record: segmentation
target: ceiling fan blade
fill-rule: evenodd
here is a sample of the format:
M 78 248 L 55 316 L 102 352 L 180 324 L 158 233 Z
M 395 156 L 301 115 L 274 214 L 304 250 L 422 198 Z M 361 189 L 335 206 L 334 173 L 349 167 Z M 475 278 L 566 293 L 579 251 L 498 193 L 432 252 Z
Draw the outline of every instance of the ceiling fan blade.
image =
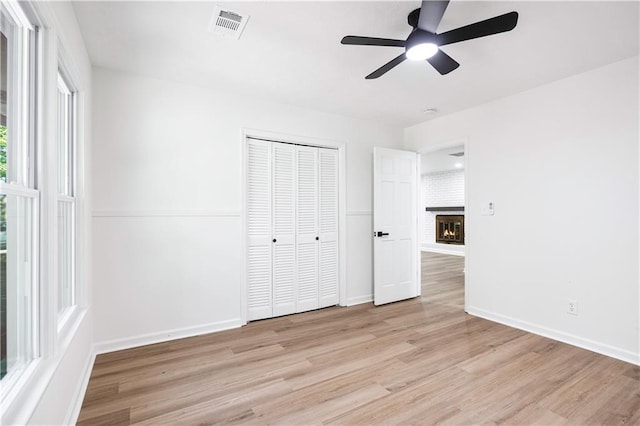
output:
M 430 58 L 425 60 L 434 67 L 441 75 L 445 75 L 458 68 L 460 64 L 445 53 L 440 49 L 436 54 Z
M 518 19 L 518 13 L 514 11 L 472 24 L 437 35 L 437 44 L 440 46 L 500 33 L 509 31 L 516 27 Z
M 403 53 L 384 65 L 365 77 L 367 79 L 375 79 L 381 76 L 402 62 L 406 59 L 405 53 Z
M 418 21 L 418 28 L 425 31 L 435 34 L 438 26 L 442 18 L 449 3 L 449 0 L 423 0 L 421 5 L 419 18 Z
M 400 40 L 381 38 L 355 36 L 346 36 L 341 40 L 341 44 L 346 45 L 364 45 L 381 46 L 404 47 L 405 45 L 405 40 Z

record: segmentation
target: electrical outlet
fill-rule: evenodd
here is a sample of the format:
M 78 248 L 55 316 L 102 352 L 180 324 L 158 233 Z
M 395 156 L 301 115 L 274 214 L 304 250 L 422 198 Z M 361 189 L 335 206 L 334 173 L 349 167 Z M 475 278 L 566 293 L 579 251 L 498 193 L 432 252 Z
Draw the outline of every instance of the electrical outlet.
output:
M 574 315 L 578 315 L 578 307 L 577 300 L 573 299 L 569 299 L 568 302 L 567 309 L 567 313 L 570 314 Z

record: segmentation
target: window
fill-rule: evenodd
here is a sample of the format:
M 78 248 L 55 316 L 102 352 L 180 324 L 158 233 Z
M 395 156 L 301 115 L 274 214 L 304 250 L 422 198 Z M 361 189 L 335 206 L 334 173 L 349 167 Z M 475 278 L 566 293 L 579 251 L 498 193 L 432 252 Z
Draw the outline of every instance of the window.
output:
M 0 5 L 0 273 L 0 319 L 1 325 L 0 348 L 0 376 L 5 390 L 12 386 L 4 386 L 18 380 L 29 364 L 38 354 L 38 315 L 37 254 L 39 195 L 34 183 L 30 112 L 33 81 L 32 65 L 33 41 L 33 31 L 21 12 L 11 4 L 3 1 Z
M 75 119 L 74 97 L 63 75 L 58 72 L 57 141 L 58 161 L 57 210 L 58 214 L 57 241 L 58 296 L 57 300 L 58 324 L 61 328 L 76 302 L 75 279 L 75 200 L 74 196 L 75 172 Z

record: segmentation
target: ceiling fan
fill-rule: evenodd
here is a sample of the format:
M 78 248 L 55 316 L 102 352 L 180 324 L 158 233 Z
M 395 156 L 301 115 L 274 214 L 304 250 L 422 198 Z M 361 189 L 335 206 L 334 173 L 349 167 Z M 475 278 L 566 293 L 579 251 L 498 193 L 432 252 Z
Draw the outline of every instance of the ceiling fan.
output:
M 393 59 L 365 77 L 367 79 L 374 79 L 381 76 L 405 60 L 425 60 L 435 68 L 441 75 L 446 75 L 461 65 L 440 49 L 441 46 L 509 31 L 516 27 L 518 17 L 518 13 L 514 11 L 439 34 L 436 31 L 450 0 L 422 0 L 421 8 L 413 10 L 408 16 L 408 24 L 414 28 L 406 40 L 402 40 L 346 35 L 340 42 L 345 45 L 359 45 L 405 47 L 405 52 Z

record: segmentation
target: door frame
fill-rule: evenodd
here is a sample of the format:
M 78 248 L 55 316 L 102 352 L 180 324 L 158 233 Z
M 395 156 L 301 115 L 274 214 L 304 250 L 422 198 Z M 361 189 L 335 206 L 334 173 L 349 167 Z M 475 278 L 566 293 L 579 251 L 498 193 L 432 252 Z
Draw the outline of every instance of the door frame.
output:
M 345 164 L 346 146 L 345 142 L 305 136 L 295 135 L 265 130 L 246 128 L 241 128 L 242 166 L 241 178 L 242 204 L 242 249 L 240 299 L 241 309 L 241 324 L 246 326 L 248 316 L 247 287 L 247 257 L 248 249 L 247 226 L 247 176 L 248 172 L 247 163 L 247 138 L 253 138 L 276 142 L 311 146 L 319 148 L 328 148 L 337 149 L 338 153 L 338 248 L 339 252 L 338 279 L 338 306 L 346 306 L 347 301 L 346 288 L 346 193 L 346 168 Z
M 470 235 L 468 226 L 470 222 L 467 217 L 470 213 L 469 204 L 469 169 L 470 159 L 469 141 L 467 137 L 464 137 L 427 145 L 421 148 L 417 151 L 420 159 L 419 164 L 421 164 L 421 156 L 438 151 L 449 148 L 462 145 L 464 146 L 464 189 L 465 225 L 464 276 L 464 311 L 468 311 L 468 294 L 469 287 L 467 277 L 469 263 L 468 261 L 470 253 L 469 245 Z M 420 233 L 424 226 L 424 208 L 423 195 L 421 185 L 421 174 L 418 177 L 418 183 L 420 190 L 420 205 L 418 219 L 418 242 L 420 239 Z M 421 259 L 421 246 L 419 242 L 419 251 Z M 420 272 L 420 286 L 422 286 L 421 276 Z M 421 272 L 421 260 L 420 262 L 420 270 Z

